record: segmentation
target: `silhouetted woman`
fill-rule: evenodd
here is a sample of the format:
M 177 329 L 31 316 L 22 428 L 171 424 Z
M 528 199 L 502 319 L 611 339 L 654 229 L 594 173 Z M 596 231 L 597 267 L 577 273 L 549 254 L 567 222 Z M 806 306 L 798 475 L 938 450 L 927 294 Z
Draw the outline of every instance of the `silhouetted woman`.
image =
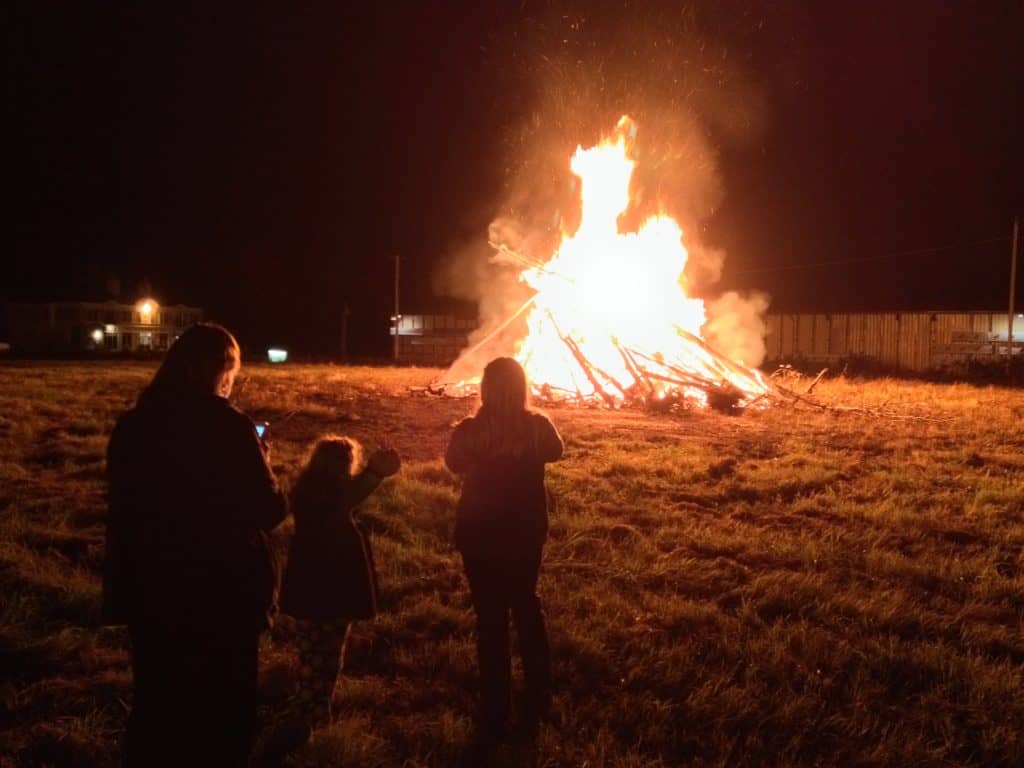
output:
M 127 624 L 132 643 L 133 698 L 125 742 L 125 763 L 130 766 L 245 765 L 254 738 L 259 634 L 269 625 L 276 587 L 276 568 L 264 534 L 285 519 L 287 508 L 251 419 L 227 402 L 241 361 L 235 337 L 219 325 L 193 325 L 176 341 L 135 407 L 118 419 L 108 447 L 109 510 L 102 610 L 106 622 Z
M 522 726 L 533 729 L 550 706 L 551 682 L 548 638 L 536 586 L 548 527 L 545 464 L 561 458 L 564 443 L 547 416 L 529 409 L 526 376 L 521 366 L 511 358 L 497 358 L 485 367 L 481 384 L 481 406 L 475 415 L 458 423 L 444 457 L 450 470 L 464 476 L 462 494 L 456 511 L 455 544 L 462 556 L 477 620 L 477 644 L 480 673 L 480 711 L 478 717 L 478 745 L 489 746 L 501 738 L 506 727 L 510 704 L 511 682 L 509 612 L 515 624 L 521 650 L 526 687 Z

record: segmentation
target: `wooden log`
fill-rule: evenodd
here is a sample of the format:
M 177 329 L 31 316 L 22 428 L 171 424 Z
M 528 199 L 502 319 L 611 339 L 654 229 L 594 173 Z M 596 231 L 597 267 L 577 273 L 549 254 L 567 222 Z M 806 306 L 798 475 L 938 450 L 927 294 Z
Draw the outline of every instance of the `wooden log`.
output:
M 826 367 L 819 372 L 815 378 L 806 389 L 805 394 L 811 394 L 813 390 L 818 383 L 829 369 Z
M 628 369 L 635 380 L 638 387 L 642 384 L 646 386 L 648 396 L 653 397 L 656 393 L 654 385 L 646 375 L 646 373 L 633 357 L 629 350 L 622 347 L 617 340 L 612 340 L 623 359 Z
M 652 379 L 676 385 L 682 387 L 697 388 L 695 389 L 707 390 L 704 386 L 672 377 L 648 371 L 646 375 Z
M 605 390 L 597 380 L 590 366 L 589 362 L 579 349 L 575 342 L 562 332 L 556 320 L 549 309 L 546 313 L 556 332 L 561 340 L 569 350 L 573 357 L 579 365 L 595 390 L 605 401 L 608 405 L 613 407 L 616 403 L 615 399 L 609 394 Z
M 585 356 L 577 343 L 572 339 L 567 337 L 565 341 L 579 356 L 585 360 L 588 367 L 608 381 L 617 389 L 621 392 L 624 398 L 627 396 L 627 391 L 616 378 L 593 363 Z
M 704 340 L 680 327 L 676 324 L 675 328 L 678 334 L 683 338 L 697 345 L 709 354 L 714 359 L 729 370 L 751 382 L 758 390 L 763 389 L 765 385 L 754 377 L 750 369 L 735 362 L 718 352 L 708 345 Z
M 699 375 L 672 365 L 640 351 L 632 349 L 629 352 L 650 361 L 656 365 L 660 366 L 689 381 L 687 385 L 703 388 L 720 386 L 724 380 L 718 381 L 699 376 Z

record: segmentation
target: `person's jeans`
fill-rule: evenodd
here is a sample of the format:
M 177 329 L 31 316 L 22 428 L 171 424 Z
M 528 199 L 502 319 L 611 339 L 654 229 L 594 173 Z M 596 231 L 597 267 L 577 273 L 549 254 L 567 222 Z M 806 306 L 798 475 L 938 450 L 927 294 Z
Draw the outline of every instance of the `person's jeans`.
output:
M 527 719 L 539 717 L 549 702 L 551 687 L 550 652 L 544 617 L 536 588 L 541 559 L 539 555 L 527 558 L 493 558 L 462 555 L 477 621 L 477 645 L 480 680 L 480 728 L 486 732 L 497 734 L 504 729 L 509 712 L 511 692 L 511 657 L 508 619 L 510 612 L 517 631 L 525 678 L 527 711 L 523 714 Z
M 255 732 L 259 633 L 255 631 L 228 631 L 211 629 L 204 635 L 169 637 L 163 632 L 130 627 L 132 646 L 133 702 L 125 736 L 124 764 L 130 767 L 195 766 L 243 766 L 247 763 Z

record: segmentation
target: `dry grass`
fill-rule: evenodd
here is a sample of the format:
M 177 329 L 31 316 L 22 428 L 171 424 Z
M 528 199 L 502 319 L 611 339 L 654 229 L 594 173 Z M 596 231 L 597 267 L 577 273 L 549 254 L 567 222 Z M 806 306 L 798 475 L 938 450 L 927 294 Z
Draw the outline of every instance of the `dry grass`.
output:
M 818 385 L 825 400 L 941 419 L 888 419 L 787 408 L 729 417 L 713 413 L 652 414 L 561 409 L 550 412 L 567 440 L 567 457 L 549 472 L 557 502 L 541 585 L 549 619 L 558 689 L 553 719 L 532 754 L 505 753 L 502 764 L 550 766 L 801 765 L 1024 765 L 1024 392 L 966 386 L 835 380 Z M 407 463 L 366 505 L 382 579 L 384 614 L 356 628 L 347 676 L 336 692 L 340 720 L 294 759 L 297 766 L 449 766 L 469 731 L 475 678 L 471 615 L 457 557 L 448 546 L 457 484 L 439 461 L 451 426 L 473 403 L 410 395 L 407 386 L 428 382 L 433 371 L 328 367 L 245 368 L 239 406 L 272 422 L 274 463 L 284 479 L 293 475 L 310 440 L 323 431 L 344 432 L 370 442 L 383 433 L 394 438 Z M 153 371 L 145 365 L 8 364 L 0 373 L 0 765 L 114 765 L 130 687 L 124 632 L 96 626 L 104 508 L 103 459 L 108 430 Z M 264 642 L 266 711 L 270 713 L 292 679 L 289 625 L 282 621 Z M 291 530 L 287 523 L 277 536 L 283 547 Z

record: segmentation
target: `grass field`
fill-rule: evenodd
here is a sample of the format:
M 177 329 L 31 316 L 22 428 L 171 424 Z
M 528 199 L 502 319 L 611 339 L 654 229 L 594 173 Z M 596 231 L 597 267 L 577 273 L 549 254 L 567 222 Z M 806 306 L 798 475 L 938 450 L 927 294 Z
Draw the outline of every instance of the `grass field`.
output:
M 548 766 L 1020 766 L 1024 757 L 1024 392 L 996 388 L 835 379 L 817 385 L 822 402 L 885 410 L 886 416 L 787 406 L 733 417 L 711 412 L 667 414 L 561 408 L 548 410 L 567 442 L 566 457 L 548 472 L 556 503 L 540 586 L 551 631 L 557 690 L 553 717 L 532 753 L 505 751 L 501 764 Z M 379 565 L 384 612 L 375 622 L 356 625 L 346 678 L 335 692 L 340 719 L 294 758 L 297 766 L 450 766 L 470 731 L 475 681 L 472 617 L 458 559 L 449 544 L 458 485 L 440 461 L 451 427 L 474 403 L 409 393 L 436 373 L 421 369 L 244 367 L 235 402 L 245 411 L 272 421 L 274 466 L 287 483 L 311 440 L 324 431 L 342 432 L 371 443 L 385 433 L 394 440 L 406 463 L 365 506 Z M 113 419 L 129 406 L 154 369 L 143 364 L 0 364 L 0 765 L 114 765 L 131 689 L 124 630 L 97 626 L 104 513 L 104 450 Z M 287 691 L 294 669 L 289 624 L 282 620 L 263 643 L 264 710 L 269 716 Z M 289 521 L 275 535 L 283 549 L 291 532 Z

